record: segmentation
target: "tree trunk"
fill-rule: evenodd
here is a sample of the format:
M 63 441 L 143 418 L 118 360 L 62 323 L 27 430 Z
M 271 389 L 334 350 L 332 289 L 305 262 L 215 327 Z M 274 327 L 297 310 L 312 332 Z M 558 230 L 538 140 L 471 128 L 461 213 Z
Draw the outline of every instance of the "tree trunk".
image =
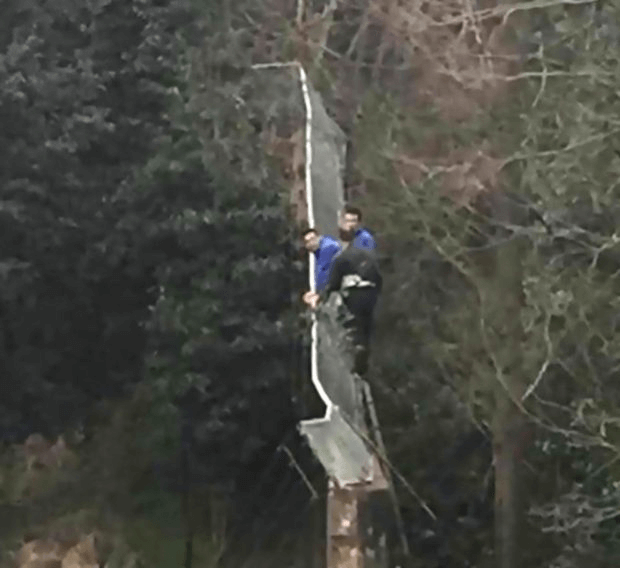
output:
M 493 450 L 495 465 L 495 555 L 497 568 L 520 568 L 523 564 L 523 543 L 522 533 L 525 511 L 523 486 L 522 457 L 525 446 L 525 435 L 526 424 L 520 411 L 508 397 L 499 395 L 497 400 L 495 418 L 493 428 Z
M 193 427 L 192 422 L 186 418 L 183 420 L 181 438 L 182 438 L 181 451 L 182 494 L 182 515 L 185 529 L 184 568 L 192 568 L 193 556 L 193 529 L 191 505 L 191 442 L 193 435 Z
M 483 302 L 485 334 L 494 367 L 493 388 L 495 405 L 491 421 L 495 470 L 495 564 L 497 568 L 521 568 L 524 564 L 523 552 L 524 544 L 522 537 L 525 509 L 525 495 L 522 487 L 523 475 L 523 455 L 528 442 L 528 420 L 515 402 L 520 400 L 525 388 L 524 333 L 521 317 L 521 311 L 524 304 L 522 263 L 527 243 L 502 229 L 495 237 L 499 243 L 487 258 L 483 289 Z M 496 222 L 514 223 L 515 212 L 508 201 L 500 198 L 493 204 L 492 215 Z

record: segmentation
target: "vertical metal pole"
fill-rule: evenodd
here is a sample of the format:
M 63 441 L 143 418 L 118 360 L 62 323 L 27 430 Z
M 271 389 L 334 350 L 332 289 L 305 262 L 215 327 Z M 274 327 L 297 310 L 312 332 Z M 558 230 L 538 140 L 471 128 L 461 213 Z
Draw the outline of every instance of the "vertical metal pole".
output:
M 385 468 L 384 473 L 386 477 L 399 532 L 404 555 L 410 557 L 410 552 L 402 518 L 400 511 L 391 473 L 389 468 Z M 368 405 L 372 428 L 376 438 L 376 442 L 380 452 L 385 456 L 386 452 L 385 447 L 380 429 L 376 410 L 369 385 L 364 380 L 363 384 L 365 397 Z
M 184 416 L 181 431 L 181 444 L 182 488 L 182 514 L 184 521 L 186 534 L 185 539 L 184 568 L 192 568 L 193 554 L 193 521 L 191 511 L 191 444 L 193 435 L 192 422 L 188 416 Z

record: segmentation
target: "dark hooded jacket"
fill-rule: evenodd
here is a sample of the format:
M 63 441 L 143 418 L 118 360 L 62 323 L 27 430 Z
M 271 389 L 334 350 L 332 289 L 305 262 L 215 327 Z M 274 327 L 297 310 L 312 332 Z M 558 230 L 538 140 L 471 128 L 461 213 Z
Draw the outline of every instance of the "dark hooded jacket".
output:
M 343 291 L 352 288 L 373 288 L 378 294 L 381 290 L 382 286 L 382 277 L 380 273 L 376 256 L 374 252 L 366 249 L 355 247 L 351 245 L 342 251 L 333 261 L 330 276 L 327 284 L 321 295 L 321 300 L 325 301 L 332 292 L 339 291 Z

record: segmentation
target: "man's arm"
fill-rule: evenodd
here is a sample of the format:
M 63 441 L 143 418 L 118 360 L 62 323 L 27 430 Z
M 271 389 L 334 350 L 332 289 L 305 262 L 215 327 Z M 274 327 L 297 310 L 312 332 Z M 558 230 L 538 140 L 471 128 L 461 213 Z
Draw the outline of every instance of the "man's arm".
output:
M 331 242 L 326 248 L 325 256 L 326 260 L 325 264 L 327 271 L 331 265 L 334 258 L 341 250 L 341 246 L 336 242 Z
M 334 260 L 332 264 L 328 282 L 324 289 L 320 294 L 320 301 L 325 302 L 331 293 L 340 289 L 342 279 L 344 275 L 344 264 L 341 256 L 337 256 Z
M 341 248 L 339 244 L 335 242 L 331 242 L 325 246 L 325 248 L 321 250 L 320 257 L 320 264 L 317 263 L 315 282 L 317 292 L 320 292 L 324 288 L 328 281 L 332 262 L 335 256 L 340 252 Z

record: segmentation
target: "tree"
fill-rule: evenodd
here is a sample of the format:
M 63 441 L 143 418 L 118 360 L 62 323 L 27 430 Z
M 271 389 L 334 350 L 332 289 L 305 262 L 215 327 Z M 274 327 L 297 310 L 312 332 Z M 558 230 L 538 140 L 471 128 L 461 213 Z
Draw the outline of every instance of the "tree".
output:
M 496 555 L 499 566 L 530 565 L 537 560 L 518 540 L 526 525 L 522 507 L 526 499 L 540 500 L 543 492 L 528 491 L 520 497 L 517 487 L 533 477 L 524 466 L 531 460 L 544 460 L 537 452 L 551 442 L 565 448 L 588 445 L 586 453 L 600 465 L 595 447 L 613 449 L 612 438 L 587 433 L 574 425 L 584 423 L 574 411 L 581 399 L 602 400 L 596 394 L 615 375 L 613 363 L 618 354 L 607 319 L 598 306 L 614 304 L 616 246 L 608 216 L 615 211 L 615 183 L 607 176 L 617 167 L 613 149 L 617 133 L 602 124 L 618 104 L 608 81 L 618 64 L 595 8 L 534 10 L 514 21 L 513 15 L 494 27 L 486 24 L 493 13 L 480 10 L 475 29 L 489 58 L 529 52 L 529 59 L 518 68 L 494 66 L 491 59 L 476 56 L 466 34 L 443 37 L 445 51 L 427 51 L 422 59 L 418 87 L 438 96 L 425 107 L 407 105 L 398 91 L 366 101 L 358 130 L 358 176 L 365 182 L 376 223 L 389 211 L 392 227 L 384 232 L 408 243 L 420 238 L 452 268 L 451 272 L 424 265 L 443 281 L 438 312 L 412 306 L 414 343 L 425 342 L 427 352 L 471 405 L 475 416 L 487 423 L 494 441 Z M 420 297 L 418 286 L 433 278 L 406 269 L 401 269 L 399 281 L 415 278 L 416 299 Z M 414 35 L 418 43 L 439 39 L 430 26 Z M 433 369 L 416 350 L 416 366 Z M 560 487 L 552 483 L 545 498 L 554 499 Z M 568 483 L 574 469 L 562 472 L 563 483 Z M 452 24 L 465 26 L 466 18 L 452 17 Z M 606 397 L 615 397 L 613 386 L 605 387 Z M 586 31 L 581 25 L 586 17 L 593 25 Z M 442 78 L 442 69 L 457 82 Z M 404 6 L 400 21 L 409 20 Z M 452 133 L 441 125 L 450 120 Z M 535 428 L 537 444 L 530 445 Z M 446 80 L 448 89 L 436 91 Z M 504 85 L 515 84 L 510 93 Z
M 169 402 L 176 400 L 188 425 L 187 432 L 193 447 L 193 480 L 198 490 L 209 492 L 207 507 L 218 509 L 221 500 L 227 520 L 248 520 L 247 504 L 264 498 L 254 481 L 274 461 L 274 452 L 283 439 L 293 440 L 298 416 L 291 389 L 292 374 L 296 372 L 292 358 L 298 335 L 293 300 L 304 279 L 295 262 L 292 229 L 284 204 L 285 188 L 281 174 L 265 157 L 265 139 L 271 127 L 282 128 L 281 112 L 287 114 L 287 104 L 300 104 L 269 98 L 284 79 L 257 75 L 228 53 L 233 61 L 221 62 L 216 49 L 200 42 L 189 47 L 188 83 L 180 93 L 182 102 L 175 110 L 175 129 L 146 169 L 138 191 L 126 194 L 135 217 L 147 222 L 152 240 L 167 240 L 176 252 L 163 258 L 156 270 L 159 292 L 148 327 L 150 338 L 149 370 L 170 420 L 178 419 Z M 210 44 L 218 45 L 223 41 L 207 14 L 200 21 Z M 278 454 L 275 459 L 287 471 L 285 454 Z M 246 501 L 246 507 L 229 505 Z
M 105 1 L 82 6 L 63 3 L 9 3 L 5 8 L 0 34 L 2 45 L 0 107 L 3 170 L 0 179 L 2 195 L 2 272 L 4 285 L 1 298 L 3 386 L 2 438 L 19 439 L 34 429 L 49 432 L 83 420 L 93 402 L 100 396 L 118 395 L 141 377 L 145 337 L 140 325 L 151 299 L 152 267 L 130 256 L 127 233 L 114 227 L 122 213 L 113 200 L 120 188 L 129 186 L 154 149 L 154 141 L 169 127 L 166 116 L 179 46 L 171 32 L 160 34 L 165 20 L 157 19 L 176 14 L 172 7 L 165 13 L 148 3 Z

